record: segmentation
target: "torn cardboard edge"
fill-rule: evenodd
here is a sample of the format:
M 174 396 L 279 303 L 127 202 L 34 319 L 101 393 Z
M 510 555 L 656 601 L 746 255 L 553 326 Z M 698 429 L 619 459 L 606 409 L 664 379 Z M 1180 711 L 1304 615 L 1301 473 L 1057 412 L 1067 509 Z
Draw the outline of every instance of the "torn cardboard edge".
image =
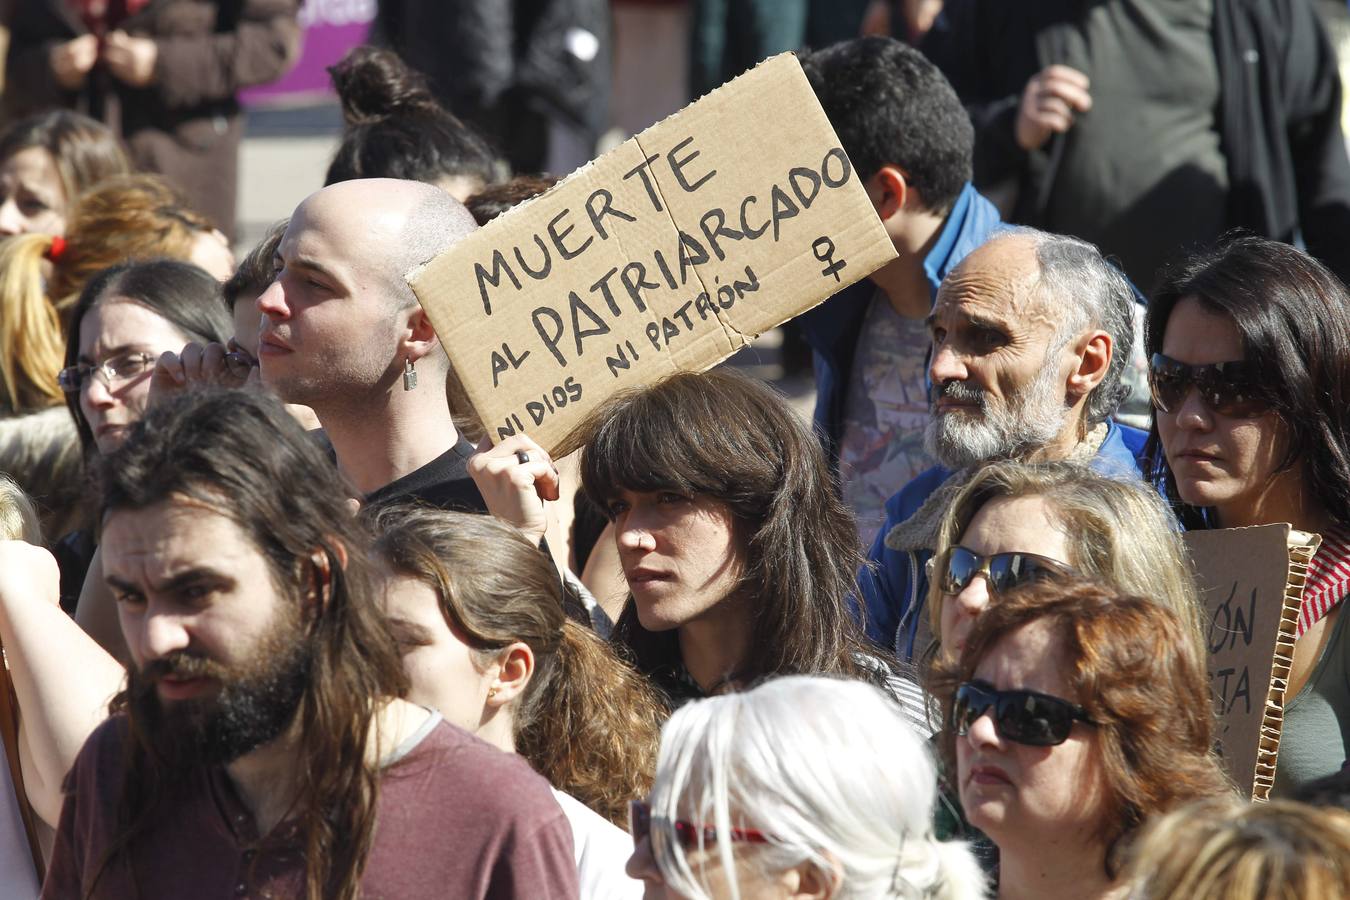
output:
M 1283 723 L 1283 717 L 1297 634 L 1297 624 L 1307 580 L 1308 567 L 1321 542 L 1321 536 L 1290 528 L 1287 537 L 1289 560 L 1280 618 L 1273 656 L 1271 680 L 1265 702 L 1251 796 L 1254 801 L 1267 801 L 1274 782 Z

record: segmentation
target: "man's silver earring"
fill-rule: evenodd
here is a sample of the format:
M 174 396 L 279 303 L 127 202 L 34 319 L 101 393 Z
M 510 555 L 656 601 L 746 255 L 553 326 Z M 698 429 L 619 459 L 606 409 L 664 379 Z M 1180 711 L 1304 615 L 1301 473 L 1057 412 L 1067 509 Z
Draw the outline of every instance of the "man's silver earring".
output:
M 405 366 L 403 374 L 403 386 L 405 391 L 413 391 L 417 386 L 417 375 L 413 361 L 409 358 L 405 358 Z

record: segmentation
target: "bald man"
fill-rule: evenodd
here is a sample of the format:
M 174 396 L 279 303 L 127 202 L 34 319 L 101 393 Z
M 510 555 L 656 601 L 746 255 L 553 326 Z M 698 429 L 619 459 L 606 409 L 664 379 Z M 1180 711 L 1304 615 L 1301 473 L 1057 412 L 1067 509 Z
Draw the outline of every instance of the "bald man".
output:
M 275 279 L 256 301 L 262 317 L 258 355 L 262 381 L 285 401 L 312 407 L 332 445 L 341 471 L 369 502 L 416 498 L 440 507 L 485 511 L 484 501 L 464 467 L 474 449 L 456 430 L 444 390 L 450 365 L 430 322 L 403 276 L 410 270 L 429 261 L 478 227 L 466 208 L 430 185 L 404 180 L 370 179 L 338 183 L 320 190 L 299 204 L 275 252 Z

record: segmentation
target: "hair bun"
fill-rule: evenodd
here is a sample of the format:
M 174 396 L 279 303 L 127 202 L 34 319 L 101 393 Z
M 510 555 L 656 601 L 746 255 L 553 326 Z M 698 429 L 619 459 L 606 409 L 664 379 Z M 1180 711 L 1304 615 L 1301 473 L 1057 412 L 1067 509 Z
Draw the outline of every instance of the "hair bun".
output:
M 363 45 L 354 48 L 340 61 L 327 69 L 341 104 L 344 120 L 349 127 L 377 121 L 397 113 L 442 108 L 431 93 L 424 75 L 410 68 L 394 51 Z

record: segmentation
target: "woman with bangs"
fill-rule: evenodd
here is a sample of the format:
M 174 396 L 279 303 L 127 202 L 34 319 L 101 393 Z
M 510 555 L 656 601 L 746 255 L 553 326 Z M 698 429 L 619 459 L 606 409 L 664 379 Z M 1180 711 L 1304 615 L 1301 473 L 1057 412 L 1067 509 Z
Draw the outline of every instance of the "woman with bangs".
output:
M 1278 797 L 1341 768 L 1350 754 L 1350 629 L 1341 611 L 1350 592 L 1350 295 L 1340 281 L 1317 261 L 1287 244 L 1239 235 L 1164 272 L 1150 303 L 1146 331 L 1155 422 L 1150 441 L 1155 475 L 1187 528 L 1229 528 L 1281 523 L 1321 535 L 1322 542 L 1310 566 L 1299 617 L 1273 792 Z
M 584 490 L 611 518 L 629 595 L 615 628 L 613 639 L 630 649 L 637 667 L 663 691 L 672 706 L 783 674 L 833 674 L 884 683 L 892 671 L 868 649 L 846 603 L 861 559 L 852 516 L 838 497 L 817 439 L 780 396 L 765 385 L 725 368 L 703 373 L 677 373 L 651 387 L 617 396 L 595 411 L 583 427 L 582 481 Z

